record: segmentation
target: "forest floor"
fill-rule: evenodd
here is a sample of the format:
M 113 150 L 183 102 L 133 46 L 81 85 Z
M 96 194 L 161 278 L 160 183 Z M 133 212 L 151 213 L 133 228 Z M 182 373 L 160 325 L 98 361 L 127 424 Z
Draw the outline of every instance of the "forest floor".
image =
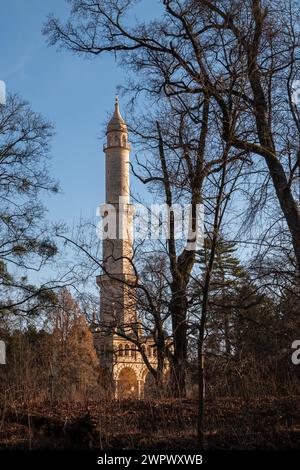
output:
M 142 401 L 123 400 L 119 401 L 56 403 L 36 403 L 0 404 L 0 449 L 130 449 L 155 450 L 196 449 L 197 404 L 196 400 Z M 242 399 L 236 398 L 208 399 L 206 405 L 206 449 L 295 449 L 300 447 L 300 403 L 298 395 L 279 398 Z

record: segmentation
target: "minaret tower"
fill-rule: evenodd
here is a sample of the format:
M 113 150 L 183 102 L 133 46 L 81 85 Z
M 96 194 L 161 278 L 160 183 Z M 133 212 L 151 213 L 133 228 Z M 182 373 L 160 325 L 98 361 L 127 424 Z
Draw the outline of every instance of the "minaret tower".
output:
M 104 228 L 107 238 L 103 240 L 103 274 L 97 277 L 97 282 L 100 288 L 101 301 L 100 306 L 102 324 L 119 328 L 131 329 L 135 322 L 135 296 L 134 290 L 131 286 L 135 281 L 134 271 L 131 262 L 133 253 L 132 242 L 132 229 L 133 207 L 130 203 L 129 176 L 129 164 L 130 146 L 128 142 L 128 130 L 119 110 L 118 98 L 116 98 L 114 114 L 109 122 L 106 134 L 107 140 L 104 146 L 105 158 L 106 193 L 106 203 L 101 206 L 101 214 L 104 219 Z
M 132 223 L 134 208 L 130 203 L 129 184 L 129 161 L 130 147 L 128 143 L 128 130 L 119 110 L 118 98 L 116 99 L 115 110 L 107 128 L 107 140 L 104 146 L 105 157 L 106 195 L 106 203 L 101 206 L 101 214 L 104 219 L 104 226 L 105 236 L 103 240 L 103 273 L 97 277 L 97 283 L 100 289 L 100 325 L 95 327 L 94 342 L 99 354 L 101 369 L 107 378 L 107 384 L 112 384 L 112 393 L 116 398 L 137 397 L 142 398 L 148 371 L 142 358 L 141 347 L 154 368 L 157 362 L 153 340 L 144 336 L 142 330 L 138 325 L 136 314 L 136 292 L 135 288 L 136 278 L 132 263 L 133 248 Z

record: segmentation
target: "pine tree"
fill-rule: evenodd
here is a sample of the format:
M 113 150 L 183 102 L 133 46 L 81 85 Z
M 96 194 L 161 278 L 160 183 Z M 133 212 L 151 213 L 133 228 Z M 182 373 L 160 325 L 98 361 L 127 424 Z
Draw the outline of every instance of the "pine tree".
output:
M 233 306 L 237 301 L 237 291 L 249 278 L 246 272 L 241 265 L 239 259 L 235 256 L 236 250 L 236 245 L 231 242 L 227 242 L 221 237 L 216 249 L 215 259 L 210 288 L 210 311 L 207 325 L 207 329 L 209 336 L 207 343 L 207 347 L 215 351 L 221 352 L 225 351 L 228 356 L 232 355 L 233 337 L 233 326 L 232 322 L 233 310 Z M 205 273 L 210 252 L 211 246 L 211 242 L 209 238 L 205 238 L 203 249 L 198 252 L 198 259 L 202 272 Z

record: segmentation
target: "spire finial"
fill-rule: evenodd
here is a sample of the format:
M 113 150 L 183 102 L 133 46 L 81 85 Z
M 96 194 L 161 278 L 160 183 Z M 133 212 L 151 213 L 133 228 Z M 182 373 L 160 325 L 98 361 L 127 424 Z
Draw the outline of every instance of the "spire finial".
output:
M 118 131 L 123 131 L 127 132 L 127 128 L 125 123 L 120 113 L 119 106 L 119 101 L 118 96 L 116 93 L 115 100 L 115 108 L 114 113 L 110 121 L 109 122 L 107 130 L 108 132 L 117 130 Z

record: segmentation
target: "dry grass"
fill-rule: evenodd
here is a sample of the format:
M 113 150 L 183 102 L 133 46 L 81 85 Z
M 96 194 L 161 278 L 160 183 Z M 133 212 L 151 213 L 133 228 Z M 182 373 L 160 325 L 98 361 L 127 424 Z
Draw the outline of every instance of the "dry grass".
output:
M 195 400 L 143 401 L 106 401 L 101 402 L 69 403 L 12 403 L 0 409 L 0 448 L 21 449 L 113 449 L 187 449 L 195 448 L 197 443 L 195 435 L 197 415 L 197 404 Z M 296 449 L 300 442 L 300 405 L 297 395 L 280 398 L 241 399 L 236 398 L 208 399 L 206 407 L 206 437 L 208 449 Z

